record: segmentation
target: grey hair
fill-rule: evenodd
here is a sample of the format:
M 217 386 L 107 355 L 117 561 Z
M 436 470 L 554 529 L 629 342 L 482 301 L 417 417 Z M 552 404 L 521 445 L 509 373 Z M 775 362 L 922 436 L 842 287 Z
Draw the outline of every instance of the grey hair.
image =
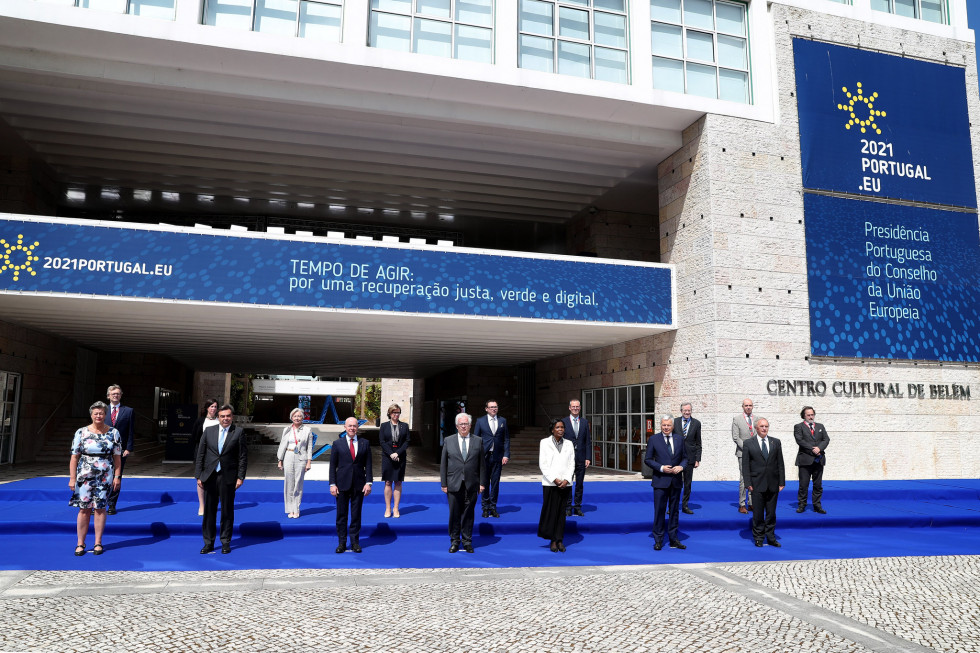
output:
M 756 416 L 753 422 L 755 424 L 756 424 L 760 421 L 766 421 L 767 425 L 771 425 L 771 423 L 769 419 L 763 416 Z
M 461 417 L 465 417 L 470 424 L 472 424 L 472 416 L 467 413 L 458 413 L 455 418 L 454 424 L 458 427 L 459 422 Z
M 297 407 L 297 408 L 292 409 L 289 414 L 289 417 L 290 421 L 291 421 L 295 413 L 299 413 L 305 417 L 305 411 L 302 409 Z
M 691 402 L 687 401 L 686 401 L 680 404 L 680 409 L 683 413 L 683 410 L 684 406 L 691 406 L 693 410 L 693 406 Z
M 675 418 L 672 414 L 666 413 L 668 414 L 662 414 L 660 417 L 660 422 L 665 421 L 663 420 L 668 420 L 672 423 L 673 423 Z
M 108 405 L 101 401 L 97 401 L 89 407 L 89 413 L 91 417 L 92 412 L 97 409 L 101 409 L 104 413 L 108 413 Z

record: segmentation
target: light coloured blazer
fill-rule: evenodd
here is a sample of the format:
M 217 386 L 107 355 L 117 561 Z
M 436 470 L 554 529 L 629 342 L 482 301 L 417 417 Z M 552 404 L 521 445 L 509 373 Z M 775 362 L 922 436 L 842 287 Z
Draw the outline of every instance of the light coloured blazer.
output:
M 572 482 L 575 466 L 575 452 L 574 443 L 569 440 L 564 441 L 560 452 L 556 446 L 553 438 L 549 436 L 541 440 L 539 448 L 539 465 L 542 475 L 542 486 L 555 486 L 555 478 Z
M 755 436 L 754 428 L 756 420 L 755 414 L 750 416 L 752 421 L 753 428 L 751 432 L 746 421 L 744 412 L 741 412 L 734 417 L 732 425 L 732 438 L 736 446 L 736 451 L 735 453 L 738 458 L 742 457 L 744 441 Z
M 295 448 L 294 454 L 305 460 L 312 460 L 312 431 L 309 426 L 303 425 L 298 431 L 297 436 L 298 440 L 298 444 Z M 289 443 L 293 441 L 292 430 L 291 424 L 283 430 L 277 454 L 277 458 L 281 461 L 284 459 L 287 449 Z

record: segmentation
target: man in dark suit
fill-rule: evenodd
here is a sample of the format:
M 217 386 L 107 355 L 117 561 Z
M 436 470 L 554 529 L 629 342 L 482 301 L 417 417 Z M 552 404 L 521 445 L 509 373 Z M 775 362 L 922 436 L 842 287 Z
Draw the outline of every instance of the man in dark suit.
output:
M 673 432 L 674 418 L 667 414 L 660 419 L 661 433 L 652 435 L 648 440 L 645 457 L 645 462 L 652 472 L 652 483 L 654 498 L 654 521 L 653 532 L 655 541 L 654 550 L 662 550 L 665 525 L 665 514 L 669 508 L 670 516 L 666 528 L 671 548 L 686 549 L 685 545 L 680 542 L 678 536 L 679 514 L 678 510 L 683 482 L 683 472 L 688 462 L 683 437 Z
M 683 486 L 682 509 L 685 514 L 695 514 L 689 507 L 694 469 L 699 466 L 702 453 L 701 428 L 701 422 L 692 417 L 692 405 L 689 401 L 680 405 L 681 417 L 675 418 L 673 432 L 683 437 L 688 461 L 683 473 Z
M 502 466 L 509 462 L 510 446 L 510 435 L 506 419 L 498 416 L 498 403 L 494 400 L 490 400 L 485 403 L 486 415 L 478 419 L 473 429 L 473 436 L 482 440 L 486 466 L 488 470 L 489 483 L 482 490 L 482 517 L 498 517 L 497 504 Z
M 754 426 L 755 435 L 743 442 L 742 457 L 742 471 L 746 486 L 752 497 L 752 529 L 755 546 L 762 547 L 764 537 L 770 546 L 781 547 L 775 536 L 776 510 L 779 492 L 785 487 L 785 471 L 780 440 L 768 436 L 769 424 L 767 419 L 760 417 L 755 419 Z
M 373 481 L 372 460 L 369 441 L 357 437 L 358 423 L 357 418 L 349 417 L 344 423 L 345 435 L 338 439 L 332 444 L 330 456 L 330 494 L 336 498 L 336 527 L 339 543 L 335 551 L 339 554 L 345 552 L 349 533 L 351 550 L 356 553 L 360 553 L 359 537 L 363 499 L 371 493 L 371 485 Z M 348 530 L 348 513 L 350 517 L 350 525 Z
M 120 433 L 120 442 L 123 449 L 118 474 L 120 486 L 111 488 L 107 500 L 107 514 L 112 515 L 117 513 L 116 507 L 121 486 L 121 479 L 127 458 L 134 450 L 134 415 L 132 407 L 121 405 L 122 391 L 120 386 L 113 384 L 107 388 L 107 397 L 110 403 L 106 418 L 106 422 Z
M 807 497 L 811 477 L 813 482 L 812 500 L 814 511 L 820 514 L 827 514 L 821 505 L 822 491 L 822 476 L 826 459 L 825 450 L 829 443 L 829 437 L 823 424 L 815 423 L 815 410 L 809 406 L 805 406 L 800 413 L 804 421 L 794 427 L 794 437 L 799 447 L 799 451 L 795 463 L 799 468 L 798 513 L 804 512 L 807 504 Z
M 196 455 L 195 474 L 199 488 L 203 488 L 205 506 L 202 529 L 205 544 L 200 553 L 205 554 L 213 552 L 219 499 L 221 506 L 220 538 L 222 545 L 222 554 L 231 552 L 230 544 L 234 523 L 234 500 L 236 490 L 241 487 L 246 476 L 247 460 L 247 446 L 242 428 L 233 426 L 233 408 L 226 404 L 219 409 L 217 416 L 219 423 L 204 430 Z
M 581 416 L 581 401 L 574 399 L 569 402 L 569 416 L 562 419 L 565 429 L 564 439 L 573 443 L 575 453 L 574 492 L 568 494 L 568 502 L 566 506 L 566 516 L 573 515 L 573 509 L 576 516 L 585 517 L 582 508 L 582 503 L 584 491 L 583 485 L 586 468 L 591 464 L 592 450 L 590 427 L 588 420 Z
M 441 457 L 440 474 L 442 491 L 447 494 L 449 509 L 449 533 L 451 541 L 449 552 L 454 553 L 458 551 L 461 543 L 466 552 L 473 553 L 472 540 L 475 507 L 478 492 L 483 492 L 487 485 L 488 471 L 481 439 L 470 436 L 471 418 L 467 413 L 461 413 L 456 416 L 455 423 L 458 434 L 445 438 Z

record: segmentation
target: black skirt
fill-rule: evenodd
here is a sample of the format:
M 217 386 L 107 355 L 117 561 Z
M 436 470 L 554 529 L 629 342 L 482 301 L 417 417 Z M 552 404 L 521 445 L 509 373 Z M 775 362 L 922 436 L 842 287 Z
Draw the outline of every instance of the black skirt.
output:
M 562 488 L 555 486 L 542 486 L 543 492 L 543 500 L 538 529 L 538 536 L 551 541 L 562 541 L 564 536 L 566 517 L 566 505 L 571 485 Z

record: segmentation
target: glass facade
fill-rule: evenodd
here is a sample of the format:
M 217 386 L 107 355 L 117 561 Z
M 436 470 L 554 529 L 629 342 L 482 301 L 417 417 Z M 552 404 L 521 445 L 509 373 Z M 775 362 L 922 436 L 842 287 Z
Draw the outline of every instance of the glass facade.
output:
M 593 445 L 593 464 L 599 467 L 634 472 L 641 472 L 648 437 L 659 429 L 655 414 L 656 398 L 654 384 L 642 384 L 584 391 L 582 399 L 584 417 L 590 420 Z
M 912 18 L 918 18 L 932 22 L 946 24 L 944 0 L 871 0 L 872 9 Z
M 13 455 L 16 438 L 17 412 L 20 391 L 21 375 L 16 373 L 0 371 L 0 464 L 13 463 Z
M 519 0 L 518 35 L 518 65 L 522 68 L 621 83 L 629 83 L 629 67 L 628 22 L 626 0 Z
M 117 13 L 124 13 L 157 19 L 174 21 L 175 17 L 176 0 L 43 0 L 48 4 L 54 4 L 66 6 L 73 6 Z
M 658 89 L 744 103 L 750 103 L 748 35 L 746 4 L 716 0 L 651 0 L 651 41 L 653 57 L 653 87 Z
M 371 0 L 370 19 L 368 41 L 368 46 L 487 63 L 493 63 L 493 0 Z
M 240 30 L 316 39 L 322 41 L 341 42 L 342 0 L 332 1 L 308 0 L 207 0 L 205 5 L 204 24 Z

